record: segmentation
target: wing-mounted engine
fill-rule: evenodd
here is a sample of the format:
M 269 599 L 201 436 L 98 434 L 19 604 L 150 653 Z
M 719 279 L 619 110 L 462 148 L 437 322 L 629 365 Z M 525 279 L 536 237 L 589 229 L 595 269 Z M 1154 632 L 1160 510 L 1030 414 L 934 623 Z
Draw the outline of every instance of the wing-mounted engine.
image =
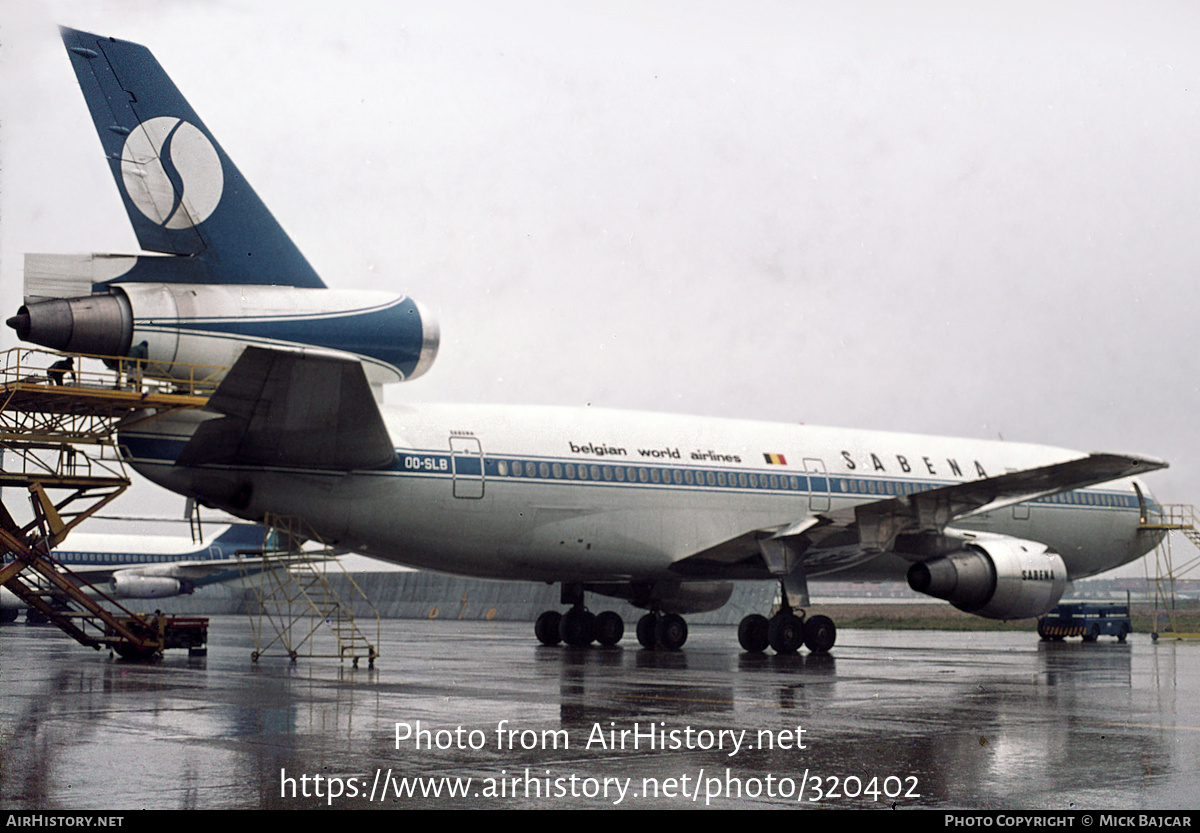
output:
M 908 583 L 913 590 L 950 602 L 963 611 L 993 619 L 1020 619 L 1042 615 L 1056 605 L 1065 590 L 1067 579 L 1066 565 L 1058 554 L 1041 543 L 1004 536 L 979 534 L 972 540 L 964 540 L 962 548 L 939 557 L 913 564 L 908 573 Z
M 286 286 L 137 282 L 113 282 L 96 293 L 71 297 L 45 298 L 33 293 L 8 323 L 22 340 L 64 352 L 145 359 L 147 372 L 183 379 L 196 371 L 187 365 L 232 366 L 245 348 L 251 345 L 287 350 L 314 351 L 361 360 L 372 386 L 413 379 L 429 369 L 436 355 L 440 331 L 432 316 L 415 300 L 386 293 Z
M 113 596 L 117 598 L 149 599 L 169 597 L 184 594 L 191 594 L 194 589 L 191 584 L 177 579 L 164 576 L 141 575 L 130 571 L 121 571 L 114 574 L 112 580 Z

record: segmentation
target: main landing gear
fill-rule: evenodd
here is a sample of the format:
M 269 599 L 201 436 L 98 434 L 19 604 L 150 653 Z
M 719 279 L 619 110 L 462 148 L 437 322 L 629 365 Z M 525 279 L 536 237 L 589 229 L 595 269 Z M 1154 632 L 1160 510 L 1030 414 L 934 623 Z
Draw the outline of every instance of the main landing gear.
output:
M 748 615 L 739 623 L 738 638 L 741 646 L 746 652 L 761 653 L 769 646 L 778 654 L 794 654 L 802 644 L 812 653 L 828 653 L 836 641 L 836 628 L 831 618 L 821 615 L 807 617 L 794 613 L 784 586 L 782 593 L 783 603 L 778 613 L 769 619 L 759 614 Z
M 746 615 L 738 627 L 738 640 L 746 652 L 761 653 L 769 646 L 778 654 L 794 654 L 803 645 L 814 654 L 828 654 L 836 640 L 836 627 L 830 618 L 822 615 L 805 616 L 803 610 L 797 615 L 790 603 L 784 585 L 780 611 L 770 618 L 757 614 Z M 572 605 L 565 614 L 552 609 L 543 612 L 535 622 L 535 634 L 541 645 L 552 646 L 562 643 L 575 647 L 586 647 L 595 642 L 607 647 L 615 645 L 623 638 L 625 625 L 620 615 L 612 611 L 594 614 L 585 607 L 582 585 L 563 584 L 562 603 Z M 654 610 L 637 620 L 636 634 L 639 644 L 649 650 L 677 651 L 682 648 L 688 638 L 688 626 L 681 615 Z
M 554 646 L 561 642 L 574 647 L 587 647 L 594 641 L 605 647 L 616 645 L 624 635 L 624 623 L 620 615 L 610 610 L 595 615 L 579 604 L 564 614 L 554 610 L 544 611 L 535 622 L 535 635 L 543 645 Z
M 587 647 L 594 641 L 605 647 L 616 645 L 624 635 L 624 623 L 620 615 L 612 611 L 606 611 L 596 615 L 591 613 L 584 604 L 584 592 L 581 584 L 563 583 L 560 601 L 573 607 L 565 613 L 552 610 L 544 611 L 535 622 L 535 635 L 543 645 L 554 646 L 561 642 L 574 647 Z

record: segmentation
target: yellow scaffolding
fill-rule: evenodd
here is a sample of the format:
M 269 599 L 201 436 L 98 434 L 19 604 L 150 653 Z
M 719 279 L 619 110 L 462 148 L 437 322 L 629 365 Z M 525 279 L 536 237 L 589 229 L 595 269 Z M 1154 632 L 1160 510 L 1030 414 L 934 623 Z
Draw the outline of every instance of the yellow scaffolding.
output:
M 56 561 L 50 553 L 73 529 L 124 492 L 131 485 L 117 446 L 116 430 L 183 409 L 204 407 L 224 368 L 192 368 L 184 379 L 167 378 L 162 369 L 144 360 L 114 359 L 76 354 L 69 357 L 45 351 L 19 348 L 4 352 L 0 374 L 0 447 L 5 453 L 0 485 L 29 494 L 31 520 L 19 522 L 7 505 L 0 503 L 0 584 L 82 644 L 98 649 L 107 645 L 125 656 L 146 657 L 169 647 L 197 647 L 205 631 L 194 618 L 180 631 L 172 618 L 137 616 Z
M 315 531 L 300 518 L 268 515 L 265 520 L 267 531 L 261 551 L 239 553 L 244 583 L 253 591 L 251 615 L 255 641 L 252 660 L 270 656 L 280 656 L 295 660 L 300 656 L 350 659 L 355 668 L 364 657 L 370 669 L 379 655 L 380 615 L 369 598 L 336 558 L 337 553 L 322 541 Z M 374 640 L 367 636 L 357 623 L 356 609 L 374 618 Z M 332 570 L 340 578 L 341 592 L 330 579 Z
M 1195 506 L 1184 504 L 1165 504 L 1157 507 L 1151 515 L 1143 520 L 1141 528 L 1162 533 L 1155 551 L 1154 611 L 1155 619 L 1153 639 L 1200 639 L 1200 633 L 1189 631 L 1182 625 L 1176 593 L 1177 583 L 1189 577 L 1200 565 L 1200 519 Z M 1186 556 L 1177 559 L 1172 548 L 1172 532 L 1180 532 L 1191 545 Z M 1164 630 L 1158 627 L 1160 610 L 1167 620 L 1167 626 Z
M 169 647 L 191 647 L 199 632 L 196 618 L 143 617 L 132 613 L 56 561 L 49 553 L 79 524 L 118 497 L 130 484 L 118 444 L 117 431 L 183 410 L 203 408 L 225 374 L 227 367 L 156 363 L 147 360 L 58 353 L 20 348 L 6 351 L 0 375 L 0 448 L 6 452 L 0 486 L 18 487 L 30 494 L 32 520 L 22 526 L 0 501 L 0 584 L 84 645 L 97 648 L 107 644 L 125 656 L 149 656 Z M 372 667 L 378 654 L 380 616 L 348 572 L 341 584 L 352 592 L 339 594 L 327 578 L 330 564 L 340 566 L 327 546 L 315 552 L 302 545 L 320 539 L 299 519 L 267 517 L 267 537 L 260 552 L 238 553 L 246 575 L 258 576 L 258 583 L 244 582 L 254 590 L 255 660 L 282 644 L 286 656 L 332 656 L 357 662 L 364 656 Z M 355 606 L 368 606 L 376 618 L 376 638 L 370 641 L 357 626 L 354 613 Z M 277 636 L 264 642 L 264 624 L 274 626 Z M 324 649 L 324 634 L 333 635 L 336 648 Z M 67 493 L 53 500 L 50 493 Z

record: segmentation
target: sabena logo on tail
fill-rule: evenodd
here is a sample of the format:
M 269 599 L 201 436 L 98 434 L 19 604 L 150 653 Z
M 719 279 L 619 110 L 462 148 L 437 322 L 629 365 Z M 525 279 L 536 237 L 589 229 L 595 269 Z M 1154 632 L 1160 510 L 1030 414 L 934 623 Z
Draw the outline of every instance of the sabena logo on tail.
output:
M 128 135 L 122 151 L 121 166 L 124 187 L 134 205 L 149 220 L 168 229 L 184 229 L 196 226 L 208 218 L 220 202 L 224 183 L 221 161 L 211 141 L 193 124 L 171 115 L 148 119 Z

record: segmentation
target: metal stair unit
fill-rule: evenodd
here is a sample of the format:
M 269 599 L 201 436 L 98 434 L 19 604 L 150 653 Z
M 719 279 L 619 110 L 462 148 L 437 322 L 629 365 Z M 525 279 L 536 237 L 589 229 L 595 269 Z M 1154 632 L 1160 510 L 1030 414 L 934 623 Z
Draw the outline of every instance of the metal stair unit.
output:
M 268 515 L 264 522 L 267 529 L 262 550 L 238 552 L 244 585 L 252 591 L 251 617 L 255 643 L 252 660 L 257 662 L 260 657 L 279 656 L 295 660 L 300 657 L 350 659 L 355 668 L 363 657 L 371 669 L 379 653 L 380 615 L 368 597 L 335 557 L 336 553 L 300 518 Z M 355 608 L 375 618 L 375 637 L 371 640 L 357 624 Z M 329 580 L 332 574 L 343 588 L 341 593 Z
M 1187 631 L 1181 622 L 1176 595 L 1176 584 L 1189 576 L 1200 564 L 1200 519 L 1195 506 L 1184 504 L 1164 504 L 1151 507 L 1141 526 L 1145 530 L 1158 531 L 1161 535 L 1154 554 L 1156 564 L 1154 610 L 1155 624 L 1152 636 L 1156 641 L 1161 638 L 1182 639 L 1200 639 L 1200 633 Z M 1189 556 L 1177 562 L 1172 549 L 1172 532 L 1180 532 L 1192 546 Z M 1160 608 L 1167 621 L 1167 627 L 1163 629 L 1158 627 Z

